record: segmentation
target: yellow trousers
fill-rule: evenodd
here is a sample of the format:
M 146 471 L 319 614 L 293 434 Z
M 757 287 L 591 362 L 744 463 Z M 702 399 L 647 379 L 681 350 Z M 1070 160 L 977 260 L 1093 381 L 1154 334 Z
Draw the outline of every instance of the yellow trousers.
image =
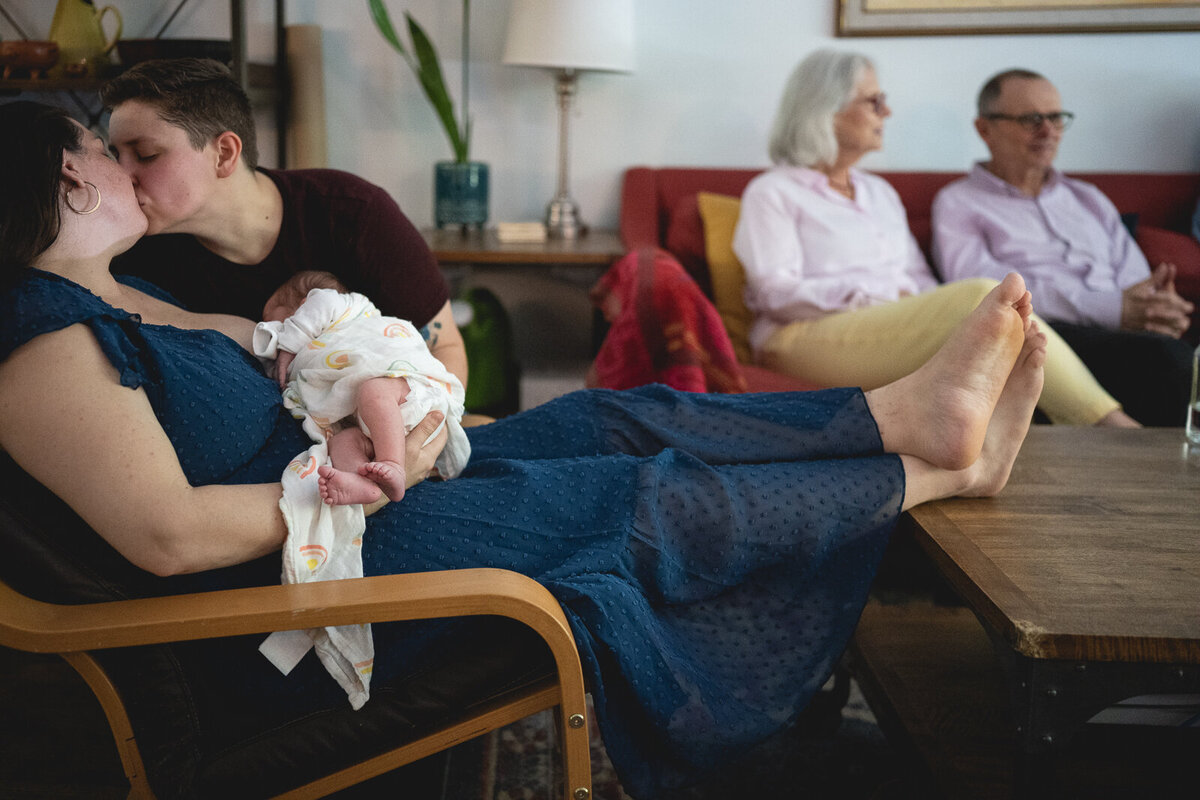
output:
M 882 386 L 908 374 L 927 361 L 998 282 L 981 278 L 954 282 L 895 302 L 830 315 L 823 318 L 793 323 L 778 330 L 767 342 L 758 358 L 764 366 L 824 386 L 859 386 L 865 390 Z M 1072 349 L 1046 324 L 1038 319 L 1040 330 L 1048 337 L 1044 387 L 1038 406 L 1053 423 L 1092 425 L 1121 405 L 1103 389 Z

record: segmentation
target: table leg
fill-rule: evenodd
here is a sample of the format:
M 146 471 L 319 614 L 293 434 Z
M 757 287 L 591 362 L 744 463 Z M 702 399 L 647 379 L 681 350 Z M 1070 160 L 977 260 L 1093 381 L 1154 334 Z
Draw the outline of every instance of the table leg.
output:
M 1018 745 L 1014 795 L 1018 797 L 1033 797 L 1052 786 L 1055 752 L 1065 747 L 1087 722 L 1100 711 L 1130 697 L 1148 694 L 1200 694 L 1200 665 L 1164 663 L 1054 660 L 1030 658 L 1016 652 L 988 629 L 1003 664 L 1010 695 L 1014 733 Z

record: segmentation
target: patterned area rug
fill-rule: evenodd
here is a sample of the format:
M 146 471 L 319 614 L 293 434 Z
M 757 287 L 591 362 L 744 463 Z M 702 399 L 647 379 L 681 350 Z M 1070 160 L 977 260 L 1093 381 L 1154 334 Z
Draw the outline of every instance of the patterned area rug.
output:
M 553 711 L 547 710 L 454 748 L 448 756 L 445 800 L 560 800 L 564 795 L 561 789 L 563 777 L 558 751 L 558 738 Z M 589 696 L 588 713 L 594 800 L 630 800 L 622 788 L 602 743 Z
M 772 738 L 746 757 L 704 783 L 703 788 L 680 792 L 671 800 L 724 800 L 731 797 L 790 797 L 886 800 L 914 796 L 901 763 L 887 744 L 857 686 L 851 682 L 849 698 L 838 719 L 835 708 L 805 717 L 798 725 Z M 557 735 L 552 712 L 546 711 L 452 749 L 447 758 L 443 799 L 448 800 L 560 800 L 562 777 L 557 751 Z M 589 706 L 593 800 L 631 800 L 623 790 L 606 753 Z

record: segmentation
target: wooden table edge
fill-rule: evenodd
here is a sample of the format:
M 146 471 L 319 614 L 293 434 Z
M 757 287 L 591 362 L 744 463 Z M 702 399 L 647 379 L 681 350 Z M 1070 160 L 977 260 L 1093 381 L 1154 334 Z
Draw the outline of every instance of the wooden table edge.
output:
M 1026 594 L 986 558 L 972 540 L 957 528 L 935 502 L 913 507 L 906 514 L 916 540 L 954 589 L 982 621 L 1018 654 L 1031 659 L 1081 661 L 1126 661 L 1113 654 L 1134 649 L 1146 656 L 1137 660 L 1145 663 L 1200 664 L 1200 644 L 1193 640 L 1167 637 L 1135 637 L 1065 632 L 1051 633 L 1037 624 L 1038 611 Z M 992 588 L 991 596 L 962 564 L 973 563 Z M 1001 608 L 1002 603 L 1013 611 L 1009 616 Z M 978 555 L 974 560 L 963 559 L 969 555 Z M 989 502 L 983 499 L 969 502 Z

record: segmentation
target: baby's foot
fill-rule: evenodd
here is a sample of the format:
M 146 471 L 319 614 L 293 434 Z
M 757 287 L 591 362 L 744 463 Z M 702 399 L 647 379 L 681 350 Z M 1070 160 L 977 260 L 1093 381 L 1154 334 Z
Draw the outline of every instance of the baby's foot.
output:
M 379 500 L 382 490 L 372 481 L 357 474 L 337 469 L 330 466 L 319 466 L 318 471 L 318 487 L 320 495 L 327 505 L 369 504 Z
M 358 473 L 371 481 L 392 501 L 399 501 L 404 495 L 405 491 L 406 473 L 403 465 L 396 462 L 383 460 L 365 463 L 359 467 Z

